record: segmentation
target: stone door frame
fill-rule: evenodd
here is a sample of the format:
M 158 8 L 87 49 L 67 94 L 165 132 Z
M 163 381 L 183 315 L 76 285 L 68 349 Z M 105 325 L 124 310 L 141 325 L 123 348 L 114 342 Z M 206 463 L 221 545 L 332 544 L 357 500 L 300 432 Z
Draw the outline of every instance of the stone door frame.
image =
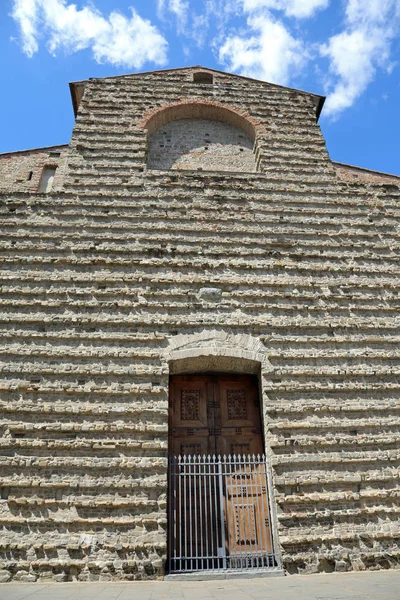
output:
M 257 374 L 259 385 L 260 412 L 267 467 L 268 485 L 269 495 L 268 499 L 272 521 L 271 525 L 274 550 L 278 565 L 282 565 L 277 523 L 277 514 L 271 465 L 271 451 L 268 438 L 267 415 L 265 408 L 268 399 L 266 383 L 272 374 L 274 369 L 267 356 L 267 349 L 258 337 L 247 334 L 236 334 L 219 330 L 204 331 L 192 334 L 182 334 L 171 337 L 164 356 L 167 371 L 169 376 L 177 374 L 197 374 L 215 372 L 223 373 L 250 374 Z

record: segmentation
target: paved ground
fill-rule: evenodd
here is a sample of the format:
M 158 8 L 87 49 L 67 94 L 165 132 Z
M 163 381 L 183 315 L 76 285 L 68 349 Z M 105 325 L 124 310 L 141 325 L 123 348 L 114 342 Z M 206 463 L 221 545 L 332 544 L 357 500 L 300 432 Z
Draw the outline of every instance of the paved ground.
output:
M 273 578 L 225 580 L 219 581 L 169 581 L 118 583 L 78 583 L 20 584 L 14 583 L 0 584 L 0 600 L 155 600 L 179 599 L 186 600 L 214 599 L 225 600 L 400 600 L 400 571 L 389 571 L 281 577 Z

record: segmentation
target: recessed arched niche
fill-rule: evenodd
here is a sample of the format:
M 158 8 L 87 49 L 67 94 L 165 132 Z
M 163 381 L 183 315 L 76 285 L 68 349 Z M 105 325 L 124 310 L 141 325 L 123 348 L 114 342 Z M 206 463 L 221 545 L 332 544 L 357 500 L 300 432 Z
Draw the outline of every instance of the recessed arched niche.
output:
M 148 140 L 148 146 L 147 165 L 149 169 L 162 170 L 192 170 L 242 172 L 253 172 L 257 170 L 255 152 L 255 130 L 253 125 L 238 113 L 223 107 L 198 103 L 168 108 L 155 115 L 147 122 Z

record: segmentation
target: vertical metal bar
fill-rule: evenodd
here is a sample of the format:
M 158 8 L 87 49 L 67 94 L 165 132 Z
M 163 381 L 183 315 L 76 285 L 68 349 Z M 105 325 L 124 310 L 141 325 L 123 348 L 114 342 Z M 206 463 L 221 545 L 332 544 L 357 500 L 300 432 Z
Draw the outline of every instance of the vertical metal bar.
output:
M 247 517 L 246 521 L 248 529 L 248 539 L 247 562 L 247 567 L 251 568 L 253 564 L 253 547 L 251 542 L 252 540 L 252 514 L 250 505 L 249 492 L 251 488 L 251 475 L 250 471 L 251 467 L 251 456 L 250 454 L 246 456 L 247 464 L 245 464 L 246 484 L 245 497 L 246 513 Z
M 246 496 L 247 508 L 249 531 L 249 564 L 251 569 L 254 565 L 254 552 L 255 546 L 252 542 L 254 538 L 255 516 L 254 509 L 254 505 L 252 499 L 253 478 L 252 475 L 252 457 L 249 453 L 248 457 L 247 474 L 248 485 L 246 487 Z
M 257 523 L 258 522 L 257 515 L 258 506 L 257 493 L 257 473 L 256 458 L 253 453 L 250 459 L 249 471 L 250 475 L 250 493 L 251 503 L 253 514 L 253 524 L 254 542 L 251 553 L 252 557 L 251 559 L 252 567 L 258 567 L 259 557 L 260 559 L 260 554 L 258 546 Z
M 269 502 L 268 497 L 269 492 L 268 491 L 268 483 L 266 475 L 265 466 L 265 459 L 262 454 L 261 459 L 260 468 L 262 472 L 263 476 L 263 480 L 265 491 L 261 488 L 262 502 L 263 502 L 262 507 L 262 516 L 264 516 L 265 510 L 265 504 L 268 511 L 268 506 Z M 266 530 L 264 528 L 264 550 L 267 557 L 267 566 L 269 566 L 270 559 L 268 555 L 268 535 Z M 265 517 L 264 522 L 265 524 Z
M 246 513 L 247 507 L 246 499 L 247 489 L 246 467 L 245 460 L 245 456 L 243 453 L 242 458 L 242 468 L 241 473 L 242 481 L 244 481 L 244 485 L 242 482 L 241 490 L 242 494 L 243 516 L 243 528 L 245 556 L 245 563 L 244 568 L 247 569 L 248 567 L 248 560 L 247 537 L 247 523 L 248 517 Z
M 267 557 L 267 566 L 270 566 L 271 556 L 268 552 L 273 552 L 272 540 L 271 535 L 271 527 L 272 527 L 269 509 L 269 487 L 266 466 L 264 454 L 261 458 L 261 466 L 263 474 L 263 478 L 265 488 L 265 492 L 262 492 L 263 506 L 263 515 L 266 511 L 269 525 L 269 534 L 265 529 L 265 539 L 264 543 L 265 553 Z M 270 551 L 268 548 L 268 540 L 270 543 Z M 264 518 L 264 524 L 265 522 L 265 516 Z
M 174 539 L 173 570 L 177 570 L 177 554 L 179 557 L 179 526 L 180 520 L 179 516 L 180 504 L 180 496 L 179 492 L 180 488 L 180 477 L 178 463 L 178 459 L 175 455 L 173 458 L 174 482 L 174 486 L 176 493 L 176 499 L 174 515 L 173 517 L 175 521 L 174 524 L 174 530 L 175 534 Z
M 189 560 L 190 570 L 193 570 L 193 543 L 192 522 L 193 517 L 192 504 L 192 488 L 191 465 L 191 458 L 190 454 L 187 458 L 188 458 L 188 491 L 189 513 Z
M 187 518 L 186 520 L 187 512 L 187 504 L 186 481 L 186 469 L 187 465 L 186 461 L 186 457 L 182 457 L 183 461 L 183 489 L 184 511 L 183 517 L 184 521 L 184 551 L 182 554 L 183 558 L 187 557 L 188 553 L 187 544 L 188 546 L 187 525 Z M 182 565 L 183 567 L 183 560 Z
M 273 525 L 271 517 L 270 506 L 270 502 L 269 485 L 267 471 L 267 466 L 265 458 L 263 464 L 264 471 L 265 483 L 264 506 L 268 521 L 268 533 L 267 530 L 265 535 L 266 539 L 266 543 L 265 545 L 266 549 L 266 553 L 268 557 L 268 566 L 274 566 L 274 553 L 272 533 L 272 529 Z
M 270 545 L 272 551 L 271 534 L 271 525 L 268 504 L 269 504 L 268 499 L 268 487 L 266 473 L 266 468 L 265 461 L 263 461 L 263 466 L 265 486 L 265 494 L 263 494 L 263 514 L 264 524 L 267 519 L 269 533 L 265 530 L 265 552 L 268 559 L 268 564 L 269 566 L 270 557 L 268 556 L 269 552 L 268 545 Z M 269 540 L 270 544 L 268 544 Z
M 269 523 L 269 535 L 271 552 L 274 562 L 272 566 L 281 566 L 281 558 L 278 544 L 274 544 L 274 538 L 277 539 L 276 520 L 276 516 L 274 500 L 272 490 L 273 491 L 271 474 L 269 466 L 267 462 L 266 456 L 263 455 L 263 459 L 266 476 L 266 498 Z
M 252 476 L 254 484 L 254 492 L 255 499 L 253 503 L 254 508 L 255 532 L 255 549 L 256 555 L 255 566 L 258 567 L 262 566 L 262 528 L 260 512 L 260 503 L 261 497 L 259 492 L 260 484 L 259 464 L 257 463 L 257 459 L 253 454 L 254 459 L 254 463 L 252 467 Z
M 239 491 L 240 489 L 238 484 L 239 478 L 239 471 L 238 464 L 239 456 L 234 455 L 234 461 L 235 483 L 235 496 L 234 511 L 233 518 L 235 523 L 236 517 L 240 517 L 239 513 L 235 514 L 238 509 L 239 505 Z M 242 549 L 240 546 L 240 541 L 235 539 L 235 551 L 237 558 L 240 563 L 240 568 L 242 568 Z M 240 528 L 236 527 L 239 533 L 240 535 Z
M 226 569 L 226 554 L 225 537 L 224 514 L 224 505 L 223 484 L 223 480 L 222 463 L 221 456 L 219 456 L 218 468 L 219 476 L 219 485 L 220 507 L 221 531 L 221 541 L 222 553 L 223 551 L 222 557 L 223 569 Z
M 263 494 L 262 489 L 263 485 L 263 475 L 260 460 L 260 456 L 258 453 L 253 469 L 255 480 L 255 492 L 257 495 L 256 507 L 257 513 L 257 523 L 258 527 L 256 527 L 257 543 L 257 550 L 258 554 L 257 567 L 263 566 L 263 556 L 265 553 L 265 546 L 264 542 L 265 532 L 265 526 L 262 517 L 262 512 Z
M 211 560 L 211 568 L 215 567 L 214 566 L 214 546 L 215 536 L 213 512 L 213 495 L 212 491 L 213 485 L 213 474 L 212 472 L 213 464 L 211 456 L 209 454 L 209 489 L 210 511 L 210 532 L 211 550 L 210 554 Z
M 170 464 L 170 501 L 173 502 L 170 511 L 171 528 L 170 551 L 170 571 L 172 568 L 172 558 L 176 558 L 176 529 L 177 525 L 176 504 L 176 484 L 175 465 L 176 457 L 171 457 Z
M 254 453 L 253 455 L 249 455 L 247 472 L 248 470 L 247 503 L 248 507 L 249 523 L 250 534 L 249 538 L 250 554 L 250 565 L 252 569 L 256 564 L 256 539 L 255 530 L 256 522 L 254 500 L 254 490 L 255 484 L 253 474 Z M 254 543 L 251 541 L 254 540 Z
M 168 511 L 167 515 L 168 523 L 168 532 L 169 540 L 167 544 L 168 546 L 168 566 L 170 572 L 171 570 L 171 562 L 173 547 L 172 535 L 173 523 L 173 511 L 171 503 L 172 495 L 172 473 L 171 475 L 172 460 L 173 459 L 169 458 L 168 463 Z
M 204 454 L 204 478 L 203 482 L 204 496 L 204 510 L 205 508 L 204 516 L 205 538 L 205 554 L 207 558 L 205 562 L 206 568 L 208 568 L 209 544 L 208 527 L 209 529 L 208 514 L 208 495 L 207 474 L 207 459 Z
M 178 496 L 177 517 L 179 525 L 178 528 L 178 534 L 176 543 L 177 545 L 177 560 L 175 563 L 175 568 L 176 570 L 179 564 L 179 571 L 182 567 L 180 559 L 182 553 L 182 473 L 181 458 L 179 455 L 176 465 L 176 474 L 178 482 Z
M 242 458 L 242 482 L 244 479 L 244 486 L 242 483 L 242 494 L 243 516 L 243 530 L 245 545 L 244 543 L 245 553 L 245 569 L 249 568 L 248 567 L 248 554 L 249 554 L 247 546 L 248 514 L 246 516 L 247 504 L 247 481 L 246 462 L 246 457 L 243 453 Z
M 181 506 L 181 478 L 180 457 L 175 457 L 174 463 L 175 465 L 175 485 L 178 487 L 177 494 L 176 511 L 175 518 L 177 522 L 175 523 L 176 533 L 175 543 L 174 564 L 174 570 L 176 571 L 178 567 L 178 564 L 180 569 L 179 559 L 181 548 L 181 520 L 180 516 Z
M 227 538 L 226 542 L 227 552 L 227 568 L 232 567 L 232 538 L 231 540 L 232 524 L 231 522 L 232 518 L 232 508 L 233 504 L 232 500 L 233 496 L 232 489 L 232 458 L 229 454 L 228 461 L 225 465 L 225 484 L 226 496 L 225 500 L 226 520 L 227 526 L 226 530 Z
M 270 551 L 272 555 L 272 561 L 273 559 L 273 554 L 272 529 L 271 516 L 270 512 L 269 491 L 269 483 L 267 473 L 267 466 L 265 461 L 265 457 L 263 457 L 264 461 L 265 483 L 266 490 L 264 496 L 264 510 L 267 516 L 269 524 L 269 534 L 266 533 L 266 549 L 268 553 L 268 542 L 269 540 Z M 271 556 L 270 554 L 269 560 L 271 560 Z
M 198 457 L 194 455 L 194 474 L 193 478 L 194 496 L 194 516 L 195 546 L 195 567 L 197 571 L 199 567 L 198 560 L 198 531 L 200 520 L 197 508 L 197 499 L 198 481 L 197 477 L 198 463 Z
M 219 543 L 220 537 L 218 527 L 218 502 L 217 487 L 218 483 L 217 476 L 217 458 L 218 457 L 214 456 L 214 480 L 214 518 L 215 526 L 216 554 L 215 552 L 216 560 L 216 564 L 218 569 L 219 563 L 218 557 L 219 555 Z
M 200 527 L 200 562 L 199 560 L 200 565 L 200 569 L 203 570 L 204 568 L 203 557 L 204 553 L 203 538 L 203 510 L 202 487 L 201 485 L 202 481 L 202 466 L 203 468 L 202 461 L 200 454 L 198 458 L 199 462 L 198 484 L 199 494 L 199 509 L 200 521 L 199 519 Z
M 237 483 L 238 487 L 237 502 L 237 515 L 238 519 L 240 519 L 241 513 L 241 510 L 243 510 L 242 501 L 242 481 L 241 466 L 242 468 L 241 461 L 241 456 L 239 453 L 238 457 L 237 468 Z M 243 569 L 244 567 L 244 559 L 243 552 L 244 554 L 244 549 L 241 536 L 242 534 L 242 530 L 240 526 L 240 520 L 238 522 L 238 540 L 240 551 L 240 568 Z
M 238 569 L 238 560 L 236 544 L 235 527 L 235 509 L 236 487 L 235 462 L 235 455 L 232 455 L 231 460 L 231 498 L 231 521 L 232 525 L 231 528 L 232 535 L 230 538 L 230 543 L 229 550 L 231 558 L 230 560 L 234 567 Z M 234 559 L 232 563 L 232 555 L 234 555 Z
M 263 545 L 264 555 L 266 558 L 266 562 L 269 567 L 268 544 L 268 535 L 267 528 L 269 527 L 268 514 L 268 506 L 267 497 L 268 499 L 267 483 L 265 473 L 265 466 L 262 461 L 260 465 L 260 472 L 262 473 L 261 480 L 261 497 L 262 503 L 261 507 L 262 511 L 263 533 L 264 534 L 263 541 Z M 265 488 L 265 493 L 263 493 L 263 483 Z
M 252 547 L 251 542 L 252 536 L 252 532 L 251 513 L 249 509 L 249 487 L 250 483 L 249 470 L 249 465 L 250 455 L 246 455 L 248 456 L 244 456 L 244 464 L 245 486 L 245 497 L 244 499 L 246 512 L 245 513 L 245 528 L 247 531 L 247 555 L 246 562 L 247 568 L 252 567 Z
M 254 477 L 254 470 L 255 458 L 254 454 L 250 456 L 248 469 L 249 475 L 250 486 L 249 491 L 249 495 L 251 506 L 251 513 L 248 515 L 251 521 L 251 525 L 252 537 L 253 543 L 251 543 L 251 568 L 257 566 L 258 555 L 257 548 L 257 537 L 256 526 L 257 522 L 256 515 L 256 508 L 255 504 L 256 500 L 255 494 L 256 486 L 256 480 Z

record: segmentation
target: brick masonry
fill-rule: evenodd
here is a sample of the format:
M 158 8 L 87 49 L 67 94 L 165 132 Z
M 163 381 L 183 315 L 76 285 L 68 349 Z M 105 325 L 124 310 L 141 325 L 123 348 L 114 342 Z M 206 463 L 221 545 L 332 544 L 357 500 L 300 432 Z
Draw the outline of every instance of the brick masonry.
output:
M 60 188 L 63 180 L 68 150 L 68 145 L 62 145 L 46 148 L 41 148 L 11 153 L 0 154 L 0 193 L 20 191 L 25 192 L 38 192 L 43 171 L 45 167 L 51 167 L 56 168 L 53 186 L 53 190 L 56 191 Z
M 399 481 L 400 381 L 399 377 L 400 187 L 393 181 L 342 181 L 330 160 L 316 118 L 316 96 L 214 71 L 214 85 L 192 83 L 193 68 L 86 81 L 58 193 L 37 195 L 18 174 L 27 168 L 17 156 L 8 158 L 10 183 L 2 193 L 1 358 L 1 421 L 0 580 L 126 580 L 162 577 L 166 555 L 168 379 L 172 355 L 183 358 L 206 342 L 214 364 L 236 369 L 246 355 L 259 357 L 266 447 L 272 469 L 278 533 L 284 565 L 288 573 L 389 568 L 400 564 Z M 255 171 L 244 173 L 238 171 L 156 170 L 148 167 L 148 138 L 157 130 L 144 127 L 156 113 L 163 128 L 162 108 L 185 101 L 206 119 L 204 105 L 225 106 L 234 114 L 251 116 L 248 136 L 253 130 Z M 243 128 L 232 116 L 228 126 Z
M 184 119 L 173 121 L 161 127 L 149 136 L 147 167 L 151 169 L 175 169 L 217 171 L 252 172 L 256 170 L 256 163 L 253 148 L 253 140 L 241 129 L 227 123 L 202 119 Z
M 396 185 L 400 185 L 400 177 L 398 176 L 378 172 L 339 163 L 333 163 L 339 178 L 343 181 L 350 183 L 356 181 L 360 181 L 366 183 L 375 183 L 390 184 L 391 182 Z

